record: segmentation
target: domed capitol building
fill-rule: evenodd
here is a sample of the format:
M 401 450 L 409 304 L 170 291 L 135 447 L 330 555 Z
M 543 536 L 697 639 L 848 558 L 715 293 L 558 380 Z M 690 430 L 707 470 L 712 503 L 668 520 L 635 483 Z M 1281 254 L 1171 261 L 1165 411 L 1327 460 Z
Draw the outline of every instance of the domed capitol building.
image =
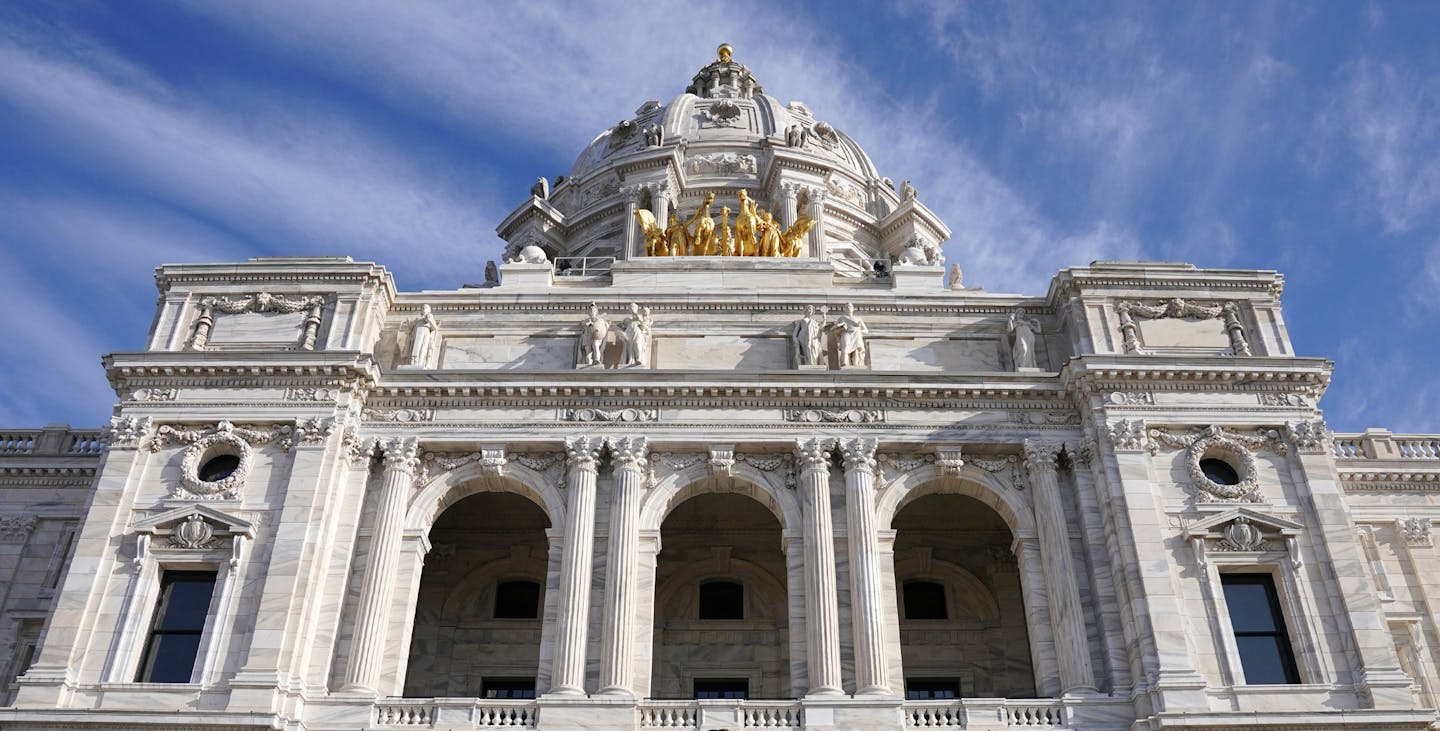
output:
M 1440 436 L 1330 433 L 1318 409 L 1333 363 L 1293 353 L 1281 309 L 1281 274 L 1151 262 L 1099 262 L 1059 270 L 1044 294 L 997 294 L 968 286 L 940 249 L 951 233 L 911 182 L 890 180 L 825 111 L 772 96 L 726 44 L 670 102 L 648 101 L 586 146 L 566 176 L 541 180 L 496 229 L 507 247 L 479 284 L 443 291 L 399 292 L 384 266 L 341 258 L 269 258 L 158 268 L 159 303 L 144 349 L 103 359 L 118 401 L 107 429 L 0 430 L 0 662 L 5 674 L 3 731 L 176 729 L 321 731 L 458 729 L 631 730 L 1034 728 L 1064 731 L 1427 729 L 1440 703 L 1440 563 L 1431 528 L 1440 517 Z

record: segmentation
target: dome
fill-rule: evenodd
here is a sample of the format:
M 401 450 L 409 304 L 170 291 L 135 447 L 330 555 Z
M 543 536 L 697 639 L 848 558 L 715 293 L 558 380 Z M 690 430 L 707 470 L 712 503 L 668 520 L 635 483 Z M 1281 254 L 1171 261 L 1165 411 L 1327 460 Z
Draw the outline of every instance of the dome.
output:
M 526 245 L 540 246 L 551 258 L 592 257 L 628 259 L 651 255 L 636 227 L 653 232 L 670 224 L 671 215 L 683 223 L 712 218 L 715 231 L 724 229 L 724 217 L 750 204 L 750 220 L 778 221 L 790 238 L 784 256 L 837 260 L 837 271 L 870 272 L 874 258 L 893 257 L 917 241 L 937 247 L 950 233 L 916 198 L 913 185 L 897 189 L 891 180 L 881 177 L 868 155 L 853 139 L 797 101 L 783 102 L 768 93 L 748 67 L 735 61 L 728 43 L 717 49 L 717 58 L 700 69 L 683 92 L 666 102 L 646 101 L 629 117 L 600 132 L 576 159 L 567 176 L 535 183 L 531 199 L 506 218 L 497 231 L 507 242 L 507 260 Z M 895 219 L 901 211 L 915 211 L 921 221 Z M 809 234 L 798 230 L 813 221 Z M 697 255 L 718 256 L 719 249 Z M 795 244 L 802 234 L 807 244 Z

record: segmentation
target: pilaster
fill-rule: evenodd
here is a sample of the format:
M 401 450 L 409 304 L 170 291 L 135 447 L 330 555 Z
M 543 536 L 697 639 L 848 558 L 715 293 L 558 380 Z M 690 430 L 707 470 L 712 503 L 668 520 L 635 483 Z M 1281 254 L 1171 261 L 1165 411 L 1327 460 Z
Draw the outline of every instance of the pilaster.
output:
M 1068 528 L 1057 477 L 1058 457 L 1063 445 L 1058 442 L 1028 439 L 1024 443 L 1026 468 L 1032 484 L 1036 527 L 1041 546 L 1044 571 L 1051 608 L 1050 615 L 1055 637 L 1062 693 L 1095 692 L 1086 628 L 1070 549 Z

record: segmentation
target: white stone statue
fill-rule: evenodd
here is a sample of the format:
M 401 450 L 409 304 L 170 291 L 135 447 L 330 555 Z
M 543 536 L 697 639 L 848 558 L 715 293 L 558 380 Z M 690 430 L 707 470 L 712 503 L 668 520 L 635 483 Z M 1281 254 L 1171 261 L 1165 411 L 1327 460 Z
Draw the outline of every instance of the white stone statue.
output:
M 1009 320 L 1008 329 L 1011 345 L 1012 361 L 1016 369 L 1033 369 L 1037 367 L 1036 362 L 1035 342 L 1041 330 L 1040 322 L 1036 319 L 1026 316 L 1022 308 L 1016 308 L 1012 313 Z
M 636 303 L 629 304 L 631 314 L 622 325 L 623 350 L 622 361 L 625 365 L 631 366 L 648 367 L 650 360 L 653 320 L 648 307 L 642 308 Z
M 917 199 L 918 191 L 908 179 L 901 182 L 900 193 L 901 201 L 912 200 Z
M 514 264 L 518 263 L 531 264 L 548 264 L 550 263 L 547 255 L 541 247 L 531 244 L 520 249 L 517 256 L 507 261 L 507 263 Z
M 432 313 L 431 306 L 427 304 L 423 306 L 421 315 L 415 322 L 410 335 L 409 349 L 405 363 L 407 365 L 424 366 L 429 364 L 432 346 L 435 341 L 435 333 L 438 329 L 438 324 Z
M 794 323 L 791 335 L 796 354 L 797 364 L 805 366 L 821 365 L 823 352 L 823 332 L 826 324 L 827 308 L 822 307 L 818 313 L 813 305 L 806 305 L 805 315 Z
M 847 366 L 863 366 L 866 362 L 866 344 L 865 340 L 868 329 L 863 320 L 856 315 L 853 303 L 847 303 L 843 314 L 838 317 L 832 327 L 839 331 L 839 352 L 842 367 Z
M 542 176 L 538 178 L 536 183 L 531 188 L 531 192 L 532 196 L 539 198 L 543 200 L 548 199 L 550 191 L 550 187 L 548 179 Z
M 597 305 L 592 302 L 589 306 L 589 312 L 581 324 L 581 331 L 578 344 L 577 367 L 590 366 L 603 366 L 603 353 L 610 328 L 610 323 L 599 311 Z
M 949 282 L 948 287 L 952 290 L 959 290 L 964 288 L 962 271 L 958 263 L 953 263 L 949 271 Z

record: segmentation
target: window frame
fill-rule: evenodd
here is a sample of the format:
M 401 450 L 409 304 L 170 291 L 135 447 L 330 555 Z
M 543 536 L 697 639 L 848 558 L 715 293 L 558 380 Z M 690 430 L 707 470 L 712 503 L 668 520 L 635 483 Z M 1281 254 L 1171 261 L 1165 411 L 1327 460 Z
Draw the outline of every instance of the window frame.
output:
M 750 679 L 746 677 L 693 677 L 691 681 L 691 699 L 696 700 L 729 702 L 752 700 Z M 725 683 L 744 684 L 743 696 L 736 698 L 722 696 L 714 697 L 701 697 L 699 687 L 700 683 L 713 683 L 718 684 Z
M 203 674 L 201 664 L 206 654 L 205 641 L 211 630 L 217 596 L 221 588 L 220 572 L 216 570 L 188 570 L 161 569 L 158 578 L 158 586 L 146 630 L 135 675 L 135 682 L 174 685 L 192 684 L 197 682 L 197 675 Z M 168 615 L 170 594 L 166 591 L 179 582 L 181 577 L 197 578 L 202 576 L 209 577 L 210 591 L 203 619 L 198 630 L 167 630 L 161 626 Z M 195 636 L 196 647 L 189 678 L 185 681 L 160 681 L 145 677 L 152 674 L 160 637 L 177 636 Z
M 748 593 L 744 582 L 736 579 L 725 577 L 717 577 L 700 581 L 696 587 L 696 620 L 703 622 L 747 622 L 747 605 Z M 727 585 L 739 587 L 739 616 L 713 617 L 707 617 L 705 609 L 705 590 L 707 586 L 717 586 L 720 585 Z
M 1225 571 L 1219 573 L 1220 596 L 1225 597 L 1226 584 L 1262 586 L 1267 589 L 1266 596 L 1271 622 L 1276 628 L 1273 632 L 1236 631 L 1233 612 L 1226 598 L 1225 619 L 1229 637 L 1233 644 L 1233 656 L 1238 672 L 1235 685 L 1256 686 L 1290 686 L 1303 684 L 1304 680 L 1290 627 L 1292 623 L 1287 615 L 1281 596 L 1281 587 L 1277 585 L 1276 578 L 1272 572 L 1260 571 Z M 1269 637 L 1274 639 L 1280 654 L 1279 661 L 1286 678 L 1286 682 L 1276 683 L 1251 681 L 1247 676 L 1243 654 L 1240 650 L 1240 639 L 1248 637 Z
M 545 595 L 545 585 L 543 581 L 528 577 L 517 577 L 496 580 L 491 610 L 491 619 L 506 621 L 534 621 L 543 619 Z M 534 613 L 530 616 L 523 617 L 513 616 L 502 616 L 500 612 L 502 587 L 517 584 L 527 584 L 535 587 L 535 600 Z

